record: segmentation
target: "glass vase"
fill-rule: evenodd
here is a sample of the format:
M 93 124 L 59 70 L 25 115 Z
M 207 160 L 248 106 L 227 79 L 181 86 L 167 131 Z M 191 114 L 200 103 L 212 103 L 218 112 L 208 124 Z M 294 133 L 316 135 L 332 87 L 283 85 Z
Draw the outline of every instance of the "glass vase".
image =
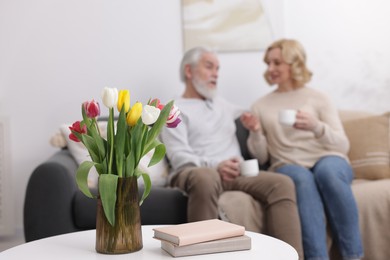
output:
M 142 239 L 141 218 L 140 213 L 137 178 L 135 177 L 130 177 L 126 178 L 119 178 L 117 186 L 117 200 L 115 210 L 115 225 L 112 227 L 106 218 L 100 198 L 98 200 L 97 207 L 96 230 L 96 251 L 105 254 L 122 254 L 134 252 L 141 250 L 143 246 Z

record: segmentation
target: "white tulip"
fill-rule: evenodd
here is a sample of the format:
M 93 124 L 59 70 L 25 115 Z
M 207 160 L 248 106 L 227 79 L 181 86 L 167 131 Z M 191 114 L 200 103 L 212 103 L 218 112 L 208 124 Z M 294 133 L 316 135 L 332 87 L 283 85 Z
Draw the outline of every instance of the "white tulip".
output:
M 117 88 L 111 88 L 105 87 L 102 92 L 102 101 L 105 106 L 110 109 L 117 105 L 118 97 L 118 92 Z
M 153 106 L 147 105 L 145 105 L 142 112 L 141 119 L 142 117 L 142 122 L 146 125 L 150 125 L 156 122 L 160 114 L 160 109 L 157 108 Z

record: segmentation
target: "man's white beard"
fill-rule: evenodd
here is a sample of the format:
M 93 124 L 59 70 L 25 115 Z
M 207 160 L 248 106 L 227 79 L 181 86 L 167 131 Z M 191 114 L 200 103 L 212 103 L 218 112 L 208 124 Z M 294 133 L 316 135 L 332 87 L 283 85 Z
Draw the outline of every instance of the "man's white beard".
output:
M 202 96 L 207 99 L 212 99 L 216 96 L 217 92 L 217 89 L 215 88 L 209 88 L 205 82 L 201 80 L 197 77 L 195 77 L 192 81 L 193 84 L 197 92 Z

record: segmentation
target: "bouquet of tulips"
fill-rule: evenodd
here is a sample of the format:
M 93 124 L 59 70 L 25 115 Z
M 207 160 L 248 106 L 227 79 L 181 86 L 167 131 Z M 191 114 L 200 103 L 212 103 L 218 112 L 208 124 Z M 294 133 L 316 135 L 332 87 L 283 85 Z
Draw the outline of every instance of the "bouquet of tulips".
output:
M 151 181 L 148 174 L 140 171 L 138 167 L 141 158 L 154 149 L 153 155 L 148 166 L 154 165 L 164 158 L 166 150 L 164 145 L 157 138 L 163 126 L 175 128 L 181 121 L 179 117 L 180 112 L 172 101 L 164 106 L 158 99 L 151 100 L 144 107 L 141 102 L 136 102 L 131 108 L 130 103 L 130 92 L 126 90 L 121 90 L 105 87 L 102 93 L 102 102 L 110 110 L 107 125 L 107 138 L 102 137 L 96 120 L 100 115 L 100 104 L 94 100 L 82 103 L 82 121 L 77 121 L 70 127 L 71 133 L 69 137 L 72 141 L 81 142 L 87 149 L 92 161 L 84 161 L 79 167 L 76 173 L 76 181 L 79 188 L 85 195 L 91 198 L 95 197 L 88 187 L 88 176 L 90 169 L 94 166 L 99 175 L 98 188 L 104 211 L 108 221 L 114 226 L 116 194 L 118 178 L 123 178 L 135 176 L 143 178 L 145 188 L 140 203 L 148 196 L 151 188 Z M 120 115 L 115 118 L 114 111 L 116 107 Z

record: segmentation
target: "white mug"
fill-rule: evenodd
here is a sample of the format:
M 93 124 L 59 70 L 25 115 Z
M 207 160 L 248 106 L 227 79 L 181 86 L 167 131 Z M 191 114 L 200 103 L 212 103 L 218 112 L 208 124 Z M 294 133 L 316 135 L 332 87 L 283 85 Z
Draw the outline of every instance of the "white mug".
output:
M 258 175 L 259 171 L 259 167 L 258 160 L 256 159 L 249 159 L 251 160 L 246 160 L 241 162 L 240 165 L 240 171 L 242 176 L 251 177 L 249 176 L 254 176 Z
M 279 121 L 280 123 L 285 125 L 290 126 L 294 125 L 296 118 L 297 110 L 290 109 L 287 109 L 279 111 Z

